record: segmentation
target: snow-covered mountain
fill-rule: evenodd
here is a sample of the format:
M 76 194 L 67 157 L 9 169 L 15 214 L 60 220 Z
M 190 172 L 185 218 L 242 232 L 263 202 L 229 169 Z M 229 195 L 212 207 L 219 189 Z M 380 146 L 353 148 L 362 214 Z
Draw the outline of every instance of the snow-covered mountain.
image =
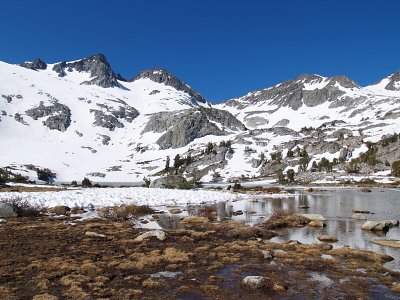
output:
M 0 167 L 11 166 L 23 169 L 30 165 L 49 168 L 57 173 L 57 179 L 63 181 L 79 180 L 86 176 L 96 181 L 136 181 L 160 172 L 165 168 L 167 156 L 171 157 L 171 163 L 176 154 L 186 157 L 190 154 L 194 159 L 185 162 L 184 173 L 209 180 L 216 170 L 225 178 L 248 176 L 268 175 L 270 167 L 262 157 L 281 150 L 285 153 L 295 147 L 307 146 L 314 159 L 338 157 L 343 147 L 347 147 L 355 158 L 365 147 L 364 140 L 378 141 L 383 135 L 395 132 L 399 126 L 400 106 L 400 72 L 391 75 L 374 85 L 363 87 L 343 76 L 328 78 L 316 75 L 304 75 L 270 88 L 249 93 L 245 96 L 216 105 L 211 104 L 192 88 L 164 69 L 145 70 L 128 81 L 114 72 L 104 56 L 99 54 L 76 61 L 47 64 L 40 60 L 14 65 L 0 62 Z M 209 142 L 217 144 L 212 151 L 204 151 Z M 296 167 L 296 160 L 282 167 Z M 232 141 L 232 147 L 226 147 L 224 141 Z

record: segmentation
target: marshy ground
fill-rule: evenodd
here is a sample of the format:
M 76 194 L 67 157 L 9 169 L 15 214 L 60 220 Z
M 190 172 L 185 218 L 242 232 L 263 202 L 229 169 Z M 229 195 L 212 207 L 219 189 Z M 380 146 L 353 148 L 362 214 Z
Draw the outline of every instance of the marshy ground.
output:
M 10 218 L 7 224 L 0 226 L 0 294 L 2 299 L 234 299 L 354 299 L 400 297 L 400 273 L 386 269 L 383 264 L 391 258 L 382 254 L 347 248 L 333 249 L 331 245 L 322 243 L 307 245 L 291 242 L 283 244 L 269 243 L 268 239 L 274 236 L 273 227 L 291 225 L 284 222 L 276 221 L 267 226 L 251 227 L 232 221 L 196 223 L 187 222 L 185 230 L 165 230 L 166 238 L 163 242 L 154 237 L 139 242 L 134 239 L 145 230 L 132 227 L 130 222 L 105 219 L 91 219 L 79 221 L 69 217 L 54 218 L 48 217 Z M 243 285 L 243 279 L 249 275 L 266 277 L 261 286 L 253 287 Z

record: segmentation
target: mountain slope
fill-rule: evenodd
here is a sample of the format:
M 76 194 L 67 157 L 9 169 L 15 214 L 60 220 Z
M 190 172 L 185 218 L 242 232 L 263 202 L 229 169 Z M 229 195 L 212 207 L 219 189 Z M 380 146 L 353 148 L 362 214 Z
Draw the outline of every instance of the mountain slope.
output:
M 188 85 L 164 69 L 144 70 L 128 81 L 114 72 L 104 56 L 97 54 L 77 61 L 49 64 L 38 59 L 18 66 L 0 62 L 0 167 L 14 166 L 32 177 L 31 166 L 49 168 L 57 173 L 57 180 L 66 181 L 79 180 L 86 176 L 96 181 L 139 181 L 145 176 L 162 175 L 168 156 L 172 163 L 178 153 L 181 159 L 176 164 L 185 176 L 208 181 L 214 176 L 223 179 L 275 175 L 279 169 L 311 170 L 313 163 L 326 158 L 331 160 L 340 158 L 343 164 L 336 167 L 345 169 L 348 162 L 367 150 L 366 141 L 378 141 L 383 136 L 394 133 L 399 128 L 400 106 L 400 72 L 394 73 L 376 84 L 364 88 L 345 76 L 327 77 L 316 75 L 303 75 L 270 88 L 259 90 L 214 106 Z M 299 154 L 287 157 L 290 152 L 298 153 L 305 147 L 311 156 L 306 166 L 302 166 Z M 398 158 L 397 145 L 391 145 L 391 153 L 382 151 L 389 163 Z M 375 169 L 384 170 L 388 167 L 380 163 Z M 277 153 L 281 153 L 282 159 L 276 160 Z

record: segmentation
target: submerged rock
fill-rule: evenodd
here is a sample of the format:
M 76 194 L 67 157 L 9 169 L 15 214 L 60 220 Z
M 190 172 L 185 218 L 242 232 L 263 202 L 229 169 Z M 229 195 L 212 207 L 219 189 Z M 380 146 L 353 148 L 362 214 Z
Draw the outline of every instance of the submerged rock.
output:
M 337 242 L 338 240 L 335 236 L 325 235 L 321 235 L 323 236 L 319 236 L 317 239 L 322 242 Z
M 351 217 L 352 219 L 363 220 L 367 220 L 367 217 L 360 213 L 354 213 Z
M 324 221 L 327 219 L 322 216 L 323 215 L 317 214 L 300 214 L 300 216 L 302 216 L 306 218 L 311 221 Z
M 134 239 L 135 242 L 141 242 L 146 239 L 150 239 L 152 237 L 156 237 L 158 240 L 163 241 L 167 239 L 165 232 L 161 230 L 154 230 L 143 233 Z
M 400 241 L 396 240 L 373 240 L 372 243 L 382 246 L 394 247 L 395 248 L 400 248 Z

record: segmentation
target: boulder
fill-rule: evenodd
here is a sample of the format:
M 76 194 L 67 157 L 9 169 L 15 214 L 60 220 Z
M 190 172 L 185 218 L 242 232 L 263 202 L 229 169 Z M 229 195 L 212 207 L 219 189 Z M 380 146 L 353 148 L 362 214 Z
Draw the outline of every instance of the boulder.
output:
M 385 221 L 381 221 L 384 222 L 388 227 L 392 227 L 399 226 L 399 221 L 397 220 L 383 220 Z
M 314 220 L 312 221 L 308 224 L 308 226 L 313 227 L 319 227 L 321 228 L 325 226 L 325 224 L 321 221 Z
M 172 214 L 178 214 L 182 213 L 182 210 L 178 208 L 174 208 L 172 209 L 171 209 L 168 211 Z
M 0 203 L 0 217 L 3 218 L 13 217 L 17 217 L 18 214 L 17 213 L 14 206 L 10 204 L 6 203 Z
M 324 221 L 327 219 L 322 216 L 323 215 L 317 214 L 300 214 L 300 216 L 302 216 L 306 218 L 311 221 Z
M 207 217 L 203 217 L 189 216 L 190 217 L 185 217 L 182 221 L 181 219 L 181 223 L 205 223 L 209 222 L 209 219 Z
M 248 288 L 252 290 L 255 290 L 268 288 L 268 289 L 273 287 L 273 285 L 272 281 L 268 277 L 260 276 L 246 276 L 243 280 L 243 284 Z
M 362 230 L 379 231 L 388 231 L 389 227 L 383 220 L 383 222 L 373 221 L 366 221 L 366 222 L 362 224 L 361 228 Z
M 150 188 L 181 188 L 188 183 L 187 182 L 186 180 L 183 176 L 179 175 L 169 175 L 167 176 L 156 179 L 150 183 Z
M 273 257 L 273 252 L 270 250 L 260 250 L 260 251 L 266 260 L 267 259 L 273 259 L 274 255 Z
M 66 214 L 70 213 L 71 209 L 67 206 L 56 206 L 51 208 L 50 208 L 47 210 L 51 213 L 53 213 L 57 215 L 68 215 Z
M 106 235 L 94 232 L 88 231 L 84 233 L 86 234 L 84 235 L 91 237 L 97 237 L 106 238 Z
M 382 246 L 394 247 L 395 248 L 400 248 L 400 241 L 396 240 L 373 240 L 372 243 Z
M 151 230 L 153 231 L 148 231 L 142 234 L 141 234 L 134 239 L 135 242 L 141 242 L 146 239 L 151 239 L 149 238 L 154 237 L 161 241 L 163 241 L 167 239 L 165 232 L 161 230 Z
M 352 214 L 351 218 L 353 219 L 362 220 L 367 220 L 367 217 L 360 213 L 356 213 Z
M 335 236 L 325 235 L 321 235 L 323 236 L 319 236 L 317 239 L 322 242 L 337 242 L 338 240 Z
M 0 219 L 0 226 L 1 224 L 5 224 L 8 222 L 4 219 Z

